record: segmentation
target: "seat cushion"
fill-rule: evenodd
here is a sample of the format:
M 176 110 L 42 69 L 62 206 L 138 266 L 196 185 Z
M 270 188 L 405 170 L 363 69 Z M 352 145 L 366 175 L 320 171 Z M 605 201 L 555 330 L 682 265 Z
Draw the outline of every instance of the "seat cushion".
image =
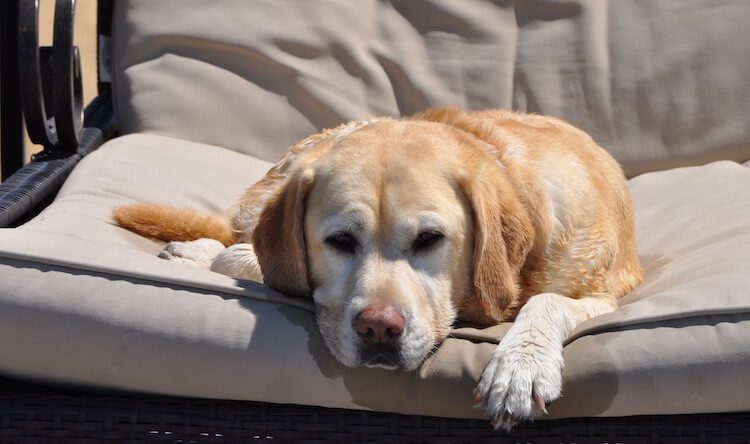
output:
M 163 244 L 113 226 L 108 217 L 113 206 L 136 202 L 166 203 L 217 212 L 230 206 L 244 189 L 262 175 L 271 164 L 226 149 L 154 135 L 131 135 L 113 139 L 80 163 L 51 206 L 21 228 L 0 230 L 0 373 L 29 379 L 174 395 L 312 405 L 455 417 L 481 417 L 481 412 L 472 408 L 472 391 L 495 345 L 510 325 L 506 323 L 486 329 L 457 326 L 449 339 L 415 372 L 407 373 L 363 368 L 345 369 L 328 353 L 317 330 L 310 301 L 289 298 L 258 284 L 161 260 L 155 256 Z M 745 380 L 750 356 L 750 168 L 731 162 L 645 174 L 630 181 L 635 207 L 639 253 L 646 270 L 646 282 L 625 298 L 619 310 L 581 324 L 565 346 L 564 397 L 550 406 L 550 417 L 731 411 L 750 409 L 750 399 L 736 389 Z
M 475 109 L 506 108 L 560 117 L 587 131 L 622 163 L 628 175 L 722 159 L 750 160 L 750 125 L 741 117 L 750 115 L 750 89 L 746 85 L 750 67 L 750 47 L 742 38 L 750 21 L 750 2 L 743 0 L 634 0 L 619 2 L 584 0 L 520 2 L 480 0 L 360 1 L 198 0 L 117 0 L 113 36 L 113 80 L 118 118 L 122 131 L 162 134 L 226 147 L 274 162 L 285 149 L 316 130 L 372 115 L 408 115 L 431 106 L 458 106 Z

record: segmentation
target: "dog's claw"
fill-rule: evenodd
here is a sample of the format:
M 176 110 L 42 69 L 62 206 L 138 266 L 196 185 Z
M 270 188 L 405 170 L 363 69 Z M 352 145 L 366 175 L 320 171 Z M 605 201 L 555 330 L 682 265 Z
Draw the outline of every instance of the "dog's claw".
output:
M 484 395 L 483 395 L 480 393 L 476 392 L 474 397 L 473 400 L 473 405 L 476 407 L 480 406 L 482 403 L 484 399 Z
M 544 399 L 539 393 L 534 390 L 532 390 L 532 396 L 536 407 L 545 414 L 547 414 L 546 405 Z

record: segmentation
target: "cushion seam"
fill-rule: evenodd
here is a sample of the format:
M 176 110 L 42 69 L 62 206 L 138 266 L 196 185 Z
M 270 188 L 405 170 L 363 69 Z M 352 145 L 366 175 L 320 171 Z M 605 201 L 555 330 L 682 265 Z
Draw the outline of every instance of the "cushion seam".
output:
M 273 297 L 262 297 L 258 294 L 252 294 L 252 289 L 240 287 L 235 291 L 209 284 L 202 285 L 197 282 L 179 279 L 159 278 L 141 273 L 116 271 L 108 267 L 99 267 L 88 264 L 65 260 L 59 260 L 52 258 L 0 250 L 0 259 L 6 259 L 33 264 L 46 265 L 64 269 L 88 272 L 108 276 L 133 279 L 155 284 L 168 285 L 189 289 L 213 292 L 219 295 L 235 297 L 240 296 L 266 302 L 295 307 L 311 312 L 314 311 L 310 303 L 306 301 L 286 300 L 277 299 Z M 257 283 L 260 287 L 263 284 Z
M 88 264 L 65 260 L 59 260 L 52 258 L 0 250 L 0 258 L 8 259 L 31 264 L 47 265 L 59 268 L 76 270 L 108 276 L 133 279 L 145 282 L 178 287 L 189 290 L 209 291 L 218 295 L 234 297 L 238 296 L 247 297 L 260 301 L 295 307 L 314 313 L 314 307 L 306 301 L 284 300 L 273 298 L 266 298 L 256 294 L 252 294 L 252 289 L 242 288 L 234 291 L 209 284 L 202 285 L 197 282 L 178 279 L 159 278 L 136 272 L 125 272 L 112 270 L 108 267 L 99 267 Z M 677 315 L 666 315 L 621 322 L 611 322 L 577 331 L 564 341 L 564 347 L 585 336 L 590 336 L 667 321 L 689 319 L 707 316 L 723 316 L 750 313 L 750 308 L 742 310 L 733 307 L 725 310 L 715 309 L 708 311 L 694 311 L 681 313 Z M 498 344 L 501 338 L 484 338 L 480 335 L 461 333 L 451 333 L 449 337 L 464 340 L 475 343 L 480 342 Z

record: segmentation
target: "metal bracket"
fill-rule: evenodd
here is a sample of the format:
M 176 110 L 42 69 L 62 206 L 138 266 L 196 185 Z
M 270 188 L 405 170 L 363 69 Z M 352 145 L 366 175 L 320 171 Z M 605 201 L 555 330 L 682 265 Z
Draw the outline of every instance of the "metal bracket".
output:
M 39 0 L 31 0 L 19 2 L 18 43 L 20 86 L 23 109 L 28 133 L 32 142 L 43 145 L 48 153 L 60 155 L 70 154 L 78 148 L 83 116 L 82 83 L 78 48 L 73 45 L 73 33 L 75 0 L 56 0 L 52 47 L 39 47 L 38 22 Z

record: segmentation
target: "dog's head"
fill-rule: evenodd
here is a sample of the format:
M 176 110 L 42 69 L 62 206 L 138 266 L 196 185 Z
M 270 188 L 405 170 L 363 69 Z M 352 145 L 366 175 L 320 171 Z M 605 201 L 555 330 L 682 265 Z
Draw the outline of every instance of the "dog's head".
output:
M 329 349 L 339 361 L 348 366 L 364 365 L 414 370 L 447 335 L 459 311 L 469 320 L 484 323 L 497 322 L 518 294 L 518 275 L 532 237 L 530 223 L 504 171 L 481 141 L 447 125 L 430 122 L 389 120 L 370 124 L 352 132 L 327 139 L 304 155 L 289 172 L 286 182 L 269 201 L 252 236 L 266 284 L 288 294 L 314 297 L 319 327 Z

